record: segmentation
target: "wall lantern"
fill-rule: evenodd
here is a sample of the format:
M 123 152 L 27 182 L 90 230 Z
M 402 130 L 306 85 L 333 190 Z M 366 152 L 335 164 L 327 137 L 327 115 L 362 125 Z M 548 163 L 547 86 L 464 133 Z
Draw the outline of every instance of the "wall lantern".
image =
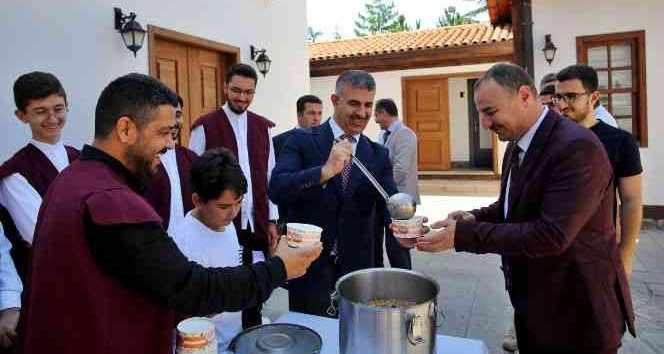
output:
M 542 50 L 545 58 L 549 65 L 551 65 L 552 61 L 554 60 L 557 49 L 557 48 L 553 43 L 551 39 L 551 34 L 546 34 L 545 37 L 545 45 L 543 49 Z
M 252 45 L 250 46 L 251 54 L 251 60 L 255 61 L 257 67 L 260 73 L 262 73 L 264 77 L 269 72 L 271 64 L 271 60 L 266 53 L 266 49 L 258 49 Z
M 114 17 L 115 29 L 120 32 L 125 45 L 129 50 L 133 52 L 136 58 L 136 52 L 142 47 L 144 40 L 146 31 L 142 27 L 136 20 L 135 22 L 136 14 L 132 12 L 128 15 L 123 15 L 121 8 L 114 8 Z

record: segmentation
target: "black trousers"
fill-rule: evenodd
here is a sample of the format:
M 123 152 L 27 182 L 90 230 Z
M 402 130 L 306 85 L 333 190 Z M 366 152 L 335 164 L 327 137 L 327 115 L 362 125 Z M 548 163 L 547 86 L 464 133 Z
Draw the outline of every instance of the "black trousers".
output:
M 374 228 L 375 232 L 375 267 L 384 267 L 383 250 L 383 243 L 385 243 L 385 247 L 391 268 L 412 269 L 412 262 L 410 253 L 410 249 L 402 247 L 396 239 L 390 229 L 384 226 L 384 220 L 379 216 L 375 216 L 375 224 Z
M 254 307 L 250 307 L 242 310 L 242 328 L 245 329 L 250 328 L 254 326 L 262 324 L 262 310 L 263 304 L 259 304 Z M 253 256 L 251 248 L 246 245 L 242 250 L 242 265 L 249 265 L 253 264 Z M 244 234 L 247 233 L 251 233 L 247 230 L 241 230 L 240 232 Z
M 315 275 L 296 282 L 289 285 L 289 310 L 297 312 L 320 316 L 336 318 L 339 316 L 327 313 L 331 303 L 330 295 L 334 290 L 335 284 L 340 274 L 337 266 L 335 263 L 335 257 L 328 257 L 326 263 L 321 266 L 317 266 L 315 270 Z
M 542 343 L 537 342 L 533 335 L 530 334 L 524 323 L 523 317 L 515 314 L 515 327 L 519 352 L 521 354 L 617 354 L 618 348 L 596 350 L 579 348 L 580 349 L 564 350 L 559 350 L 551 349 Z

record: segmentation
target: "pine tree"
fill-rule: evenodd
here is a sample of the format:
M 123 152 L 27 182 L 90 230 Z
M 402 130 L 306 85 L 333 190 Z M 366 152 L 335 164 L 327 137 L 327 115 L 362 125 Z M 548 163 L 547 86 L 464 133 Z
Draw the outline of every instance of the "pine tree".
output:
M 444 9 L 444 13 L 438 19 L 437 23 L 438 27 L 453 26 L 465 24 L 474 23 L 475 21 L 471 18 L 464 15 L 459 14 L 454 6 L 449 6 L 448 8 Z
M 354 31 L 357 36 L 365 36 L 371 34 L 383 33 L 407 30 L 409 29 L 406 23 L 405 17 L 396 10 L 393 2 L 388 4 L 383 0 L 374 0 L 370 3 L 365 4 L 365 13 L 358 13 L 358 20 L 355 21 L 355 27 Z

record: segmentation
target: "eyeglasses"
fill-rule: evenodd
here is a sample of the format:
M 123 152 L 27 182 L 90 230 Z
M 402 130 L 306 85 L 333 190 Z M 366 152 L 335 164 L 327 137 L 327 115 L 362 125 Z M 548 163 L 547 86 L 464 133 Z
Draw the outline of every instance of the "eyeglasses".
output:
M 234 86 L 230 86 L 229 89 L 232 93 L 239 95 L 243 94 L 243 93 L 247 96 L 253 96 L 255 93 L 255 89 L 251 89 L 243 90 L 239 88 Z
M 567 104 L 572 103 L 581 96 L 589 94 L 586 92 L 568 92 L 566 93 L 557 94 L 552 95 L 552 103 L 556 105 L 560 104 L 560 103 L 564 102 Z

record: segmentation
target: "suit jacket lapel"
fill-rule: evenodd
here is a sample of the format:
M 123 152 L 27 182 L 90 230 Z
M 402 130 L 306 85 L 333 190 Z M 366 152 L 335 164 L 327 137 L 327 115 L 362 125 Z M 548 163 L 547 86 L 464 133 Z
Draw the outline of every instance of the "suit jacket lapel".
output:
M 329 156 L 332 146 L 334 142 L 334 137 L 328 120 L 318 128 L 311 131 L 315 142 L 319 150 L 319 153 L 321 157 L 321 163 L 325 164 Z M 341 195 L 341 185 L 340 176 L 338 175 L 333 177 L 330 181 L 334 186 L 338 193 Z
M 510 188 L 510 194 L 515 193 L 510 199 L 511 201 L 508 208 L 508 217 L 514 209 L 515 203 L 518 200 L 523 189 L 522 186 L 532 173 L 535 166 L 543 151 L 547 141 L 556 123 L 556 119 L 555 113 L 549 111 L 538 128 L 530 144 L 522 162 L 518 173 L 510 178 L 517 178 L 511 182 L 514 188 Z

